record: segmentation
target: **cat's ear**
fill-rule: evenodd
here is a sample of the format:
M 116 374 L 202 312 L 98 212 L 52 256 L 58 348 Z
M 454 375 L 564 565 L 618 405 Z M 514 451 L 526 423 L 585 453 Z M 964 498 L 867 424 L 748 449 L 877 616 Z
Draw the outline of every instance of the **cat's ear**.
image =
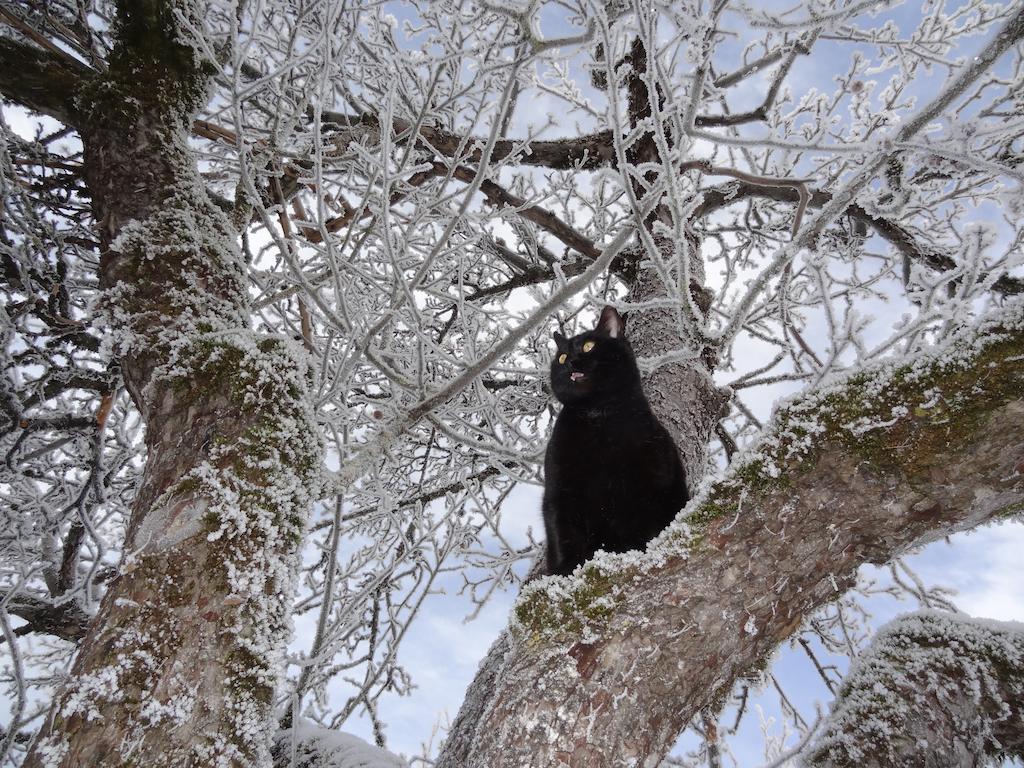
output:
M 556 345 L 558 349 L 564 349 L 567 345 L 567 339 L 562 334 L 557 331 L 555 331 L 553 335 Z
M 606 305 L 603 309 L 597 326 L 594 330 L 608 335 L 613 338 L 621 338 L 624 334 L 625 322 L 614 307 Z

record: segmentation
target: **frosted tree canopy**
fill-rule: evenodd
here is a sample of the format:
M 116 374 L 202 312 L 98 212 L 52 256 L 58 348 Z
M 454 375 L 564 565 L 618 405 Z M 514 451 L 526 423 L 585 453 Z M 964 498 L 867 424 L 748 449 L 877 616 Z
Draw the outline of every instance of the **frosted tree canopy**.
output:
M 363 728 L 388 747 L 384 703 L 440 684 L 407 662 L 409 632 L 455 597 L 472 620 L 494 596 L 521 589 L 542 547 L 539 509 L 531 507 L 555 407 L 547 382 L 552 332 L 579 333 L 607 303 L 624 313 L 652 404 L 677 441 L 698 498 L 651 554 L 608 559 L 575 580 L 532 582 L 517 605 L 511 629 L 581 661 L 636 616 L 615 613 L 666 573 L 691 586 L 682 560 L 710 542 L 734 559 L 758 559 L 737 541 L 748 496 L 774 514 L 801 457 L 837 456 L 835 466 L 886 477 L 912 520 L 880 545 L 821 522 L 805 535 L 851 542 L 843 576 L 826 546 L 817 567 L 832 590 L 774 628 L 755 610 L 696 624 L 766 645 L 705 682 L 693 712 L 625 755 L 671 765 L 723 765 L 754 680 L 779 690 L 780 716 L 806 755 L 813 736 L 843 740 L 792 705 L 771 669 L 755 670 L 783 641 L 804 650 L 809 671 L 838 692 L 843 671 L 821 662 L 826 654 L 857 658 L 871 642 L 870 596 L 881 591 L 943 615 L 957 611 L 948 592 L 925 585 L 900 558 L 909 548 L 994 519 L 1020 519 L 1019 480 L 1004 480 L 997 503 L 954 514 L 925 455 L 957 447 L 972 462 L 969 436 L 1019 427 L 1021 303 L 1024 286 L 1024 6 L 1019 2 L 936 2 L 542 1 L 144 0 L 0 2 L 0 245 L 4 376 L 0 385 L 0 700 L 0 765 L 22 765 L 59 689 L 70 679 L 66 717 L 115 712 L 130 688 L 150 729 L 193 717 L 142 657 L 142 618 L 168 637 L 200 633 L 225 656 L 233 752 L 210 746 L 188 758 L 300 766 L 295 734 L 392 765 L 380 751 L 323 731 Z M 113 678 L 81 670 L 107 619 L 120 655 Z M 511 651 L 495 682 L 544 679 Z M 167 591 L 178 576 L 217 594 L 176 603 Z M 882 587 L 855 579 L 865 561 L 888 564 L 893 580 Z M 247 753 L 250 736 L 279 729 L 288 736 Z M 793 479 L 794 508 L 809 509 L 812 489 Z M 425 766 L 438 757 L 442 733 L 413 760 Z M 572 641 L 549 629 L 553 617 L 579 631 Z M 935 419 L 945 412 L 951 425 L 940 444 Z M 932 482 L 929 497 L 899 495 Z M 1006 421 L 984 427 L 998 406 Z

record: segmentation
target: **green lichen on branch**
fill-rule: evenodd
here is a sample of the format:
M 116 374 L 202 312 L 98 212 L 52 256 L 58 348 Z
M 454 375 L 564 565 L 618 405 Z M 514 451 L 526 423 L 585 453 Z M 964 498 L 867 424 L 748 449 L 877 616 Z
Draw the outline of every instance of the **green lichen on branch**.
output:
M 120 596 L 103 623 L 111 639 L 93 671 L 79 676 L 58 714 L 60 730 L 69 731 L 90 712 L 132 712 L 126 739 L 141 741 L 153 727 L 172 729 L 217 713 L 218 731 L 190 738 L 187 745 L 174 743 L 154 765 L 207 764 L 247 764 L 259 762 L 285 640 L 290 630 L 288 608 L 306 516 L 317 495 L 322 446 L 305 390 L 305 353 L 300 344 L 241 331 L 177 348 L 175 374 L 154 383 L 154 390 L 177 391 L 184 381 L 195 386 L 177 407 L 190 410 L 218 398 L 217 422 L 204 460 L 171 485 L 150 508 L 135 533 L 116 588 Z M 202 651 L 219 678 L 215 699 L 193 695 L 197 684 L 180 655 L 182 646 Z M 59 735 L 47 746 L 58 754 L 62 744 Z
M 115 40 L 105 71 L 94 74 L 78 94 L 86 172 L 103 250 L 97 326 L 106 330 L 103 352 L 120 360 L 127 388 L 145 419 L 149 459 L 129 526 L 121 572 L 103 600 L 97 635 L 84 643 L 71 682 L 53 708 L 53 727 L 45 728 L 37 752 L 45 764 L 247 765 L 268 763 L 265 729 L 272 727 L 270 706 L 290 625 L 288 610 L 306 516 L 318 493 L 322 446 L 307 387 L 308 354 L 291 340 L 256 334 L 251 330 L 246 272 L 232 224 L 209 199 L 188 143 L 192 116 L 207 100 L 210 69 L 191 37 L 203 27 L 204 2 L 119 2 Z
M 203 573 L 225 605 L 217 618 L 218 632 L 232 640 L 225 656 L 226 677 L 224 695 L 233 724 L 230 740 L 243 756 L 259 741 L 259 732 L 276 684 L 282 643 L 289 631 L 287 608 L 307 513 L 317 495 L 322 446 L 313 415 L 306 405 L 302 347 L 281 339 L 261 339 L 239 334 L 228 343 L 196 345 L 195 369 L 205 387 L 216 383 L 237 418 L 211 439 L 208 459 L 188 473 L 175 487 L 175 495 L 186 487 L 193 497 L 202 499 L 202 535 L 206 538 L 207 562 Z
M 524 588 L 514 608 L 515 627 L 533 641 L 548 638 L 555 634 L 562 634 L 568 639 L 577 639 L 601 628 L 617 606 L 626 598 L 622 585 L 630 583 L 624 572 L 606 572 L 599 559 L 584 564 L 572 578 L 548 577 L 533 582 Z
M 209 82 L 214 72 L 210 64 L 198 55 L 180 22 L 179 15 L 193 28 L 202 28 L 202 4 L 157 2 L 120 2 L 118 13 L 114 19 L 115 43 L 107 59 L 107 68 L 83 88 L 78 98 L 79 109 L 98 130 L 136 131 L 141 121 L 150 127 L 164 126 L 173 130 L 186 125 L 185 121 L 208 102 Z
M 166 189 L 159 209 L 148 212 L 145 218 L 125 222 L 108 248 L 106 278 L 109 288 L 103 305 L 118 313 L 119 325 L 138 332 L 156 333 L 155 337 L 145 342 L 159 343 L 176 329 L 158 325 L 170 321 L 186 330 L 203 333 L 247 326 L 247 315 L 241 311 L 247 304 L 245 268 L 235 242 L 236 234 L 226 216 L 208 197 L 197 176 L 191 173 Z
M 68 752 L 67 734 L 74 733 L 91 720 L 102 721 L 106 716 L 115 721 L 117 712 L 131 711 L 136 729 L 151 729 L 175 725 L 181 713 L 197 705 L 195 686 L 187 670 L 174 663 L 177 646 L 176 639 L 185 626 L 192 631 L 199 618 L 186 608 L 194 602 L 196 563 L 187 553 L 171 560 L 143 557 L 132 562 L 119 577 L 124 595 L 114 604 L 106 604 L 95 622 L 101 629 L 93 645 L 101 650 L 100 663 L 88 674 L 78 673 L 71 688 L 54 714 L 51 734 L 40 741 L 39 750 L 44 757 L 44 764 L 56 764 Z M 105 730 L 94 736 L 96 750 L 113 754 L 117 748 Z M 186 754 L 167 754 L 167 765 L 181 764 Z M 131 759 L 125 755 L 119 764 L 132 765 Z M 160 680 L 159 689 L 154 689 L 153 680 Z M 161 596 L 160 600 L 151 599 L 157 594 Z
M 1020 309 L 1016 304 L 938 347 L 906 360 L 891 360 L 836 380 L 778 409 L 767 429 L 767 437 L 733 465 L 725 478 L 714 485 L 684 518 L 691 531 L 704 530 L 712 521 L 741 513 L 745 505 L 792 486 L 799 477 L 815 467 L 817 458 L 828 445 L 849 452 L 874 469 L 902 476 L 911 481 L 976 441 L 988 424 L 991 413 L 1007 403 L 1024 397 L 1024 332 Z

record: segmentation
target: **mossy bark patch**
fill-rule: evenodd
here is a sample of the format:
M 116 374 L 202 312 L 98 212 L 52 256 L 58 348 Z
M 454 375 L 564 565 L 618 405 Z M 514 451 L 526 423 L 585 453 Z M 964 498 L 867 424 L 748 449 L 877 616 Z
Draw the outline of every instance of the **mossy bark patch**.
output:
M 835 446 L 859 458 L 867 466 L 904 477 L 908 481 L 940 466 L 944 458 L 970 445 L 989 424 L 991 413 L 1004 403 L 1024 397 L 1024 336 L 1018 328 L 996 326 L 955 341 L 946 348 L 903 364 L 887 362 L 875 369 L 858 373 L 792 403 L 778 411 L 768 429 L 768 438 L 747 457 L 739 459 L 726 478 L 713 486 L 705 499 L 684 517 L 687 523 L 698 531 L 716 520 L 742 512 L 743 505 L 763 495 L 785 490 L 815 465 L 816 459 L 827 446 Z
M 270 707 L 289 627 L 288 608 L 306 516 L 318 490 L 322 445 L 307 391 L 306 352 L 291 340 L 258 335 L 251 330 L 245 272 L 232 225 L 209 198 L 187 141 L 193 113 L 206 99 L 210 70 L 189 44 L 181 18 L 202 29 L 202 2 L 119 2 L 115 44 L 107 71 L 95 74 L 79 95 L 86 174 L 101 245 L 100 284 L 104 292 L 97 326 L 105 326 L 107 347 L 119 358 L 126 386 L 146 423 L 147 465 L 132 511 L 120 576 L 111 583 L 92 629 L 83 642 L 69 683 L 56 702 L 27 765 L 106 766 L 256 765 L 268 763 Z

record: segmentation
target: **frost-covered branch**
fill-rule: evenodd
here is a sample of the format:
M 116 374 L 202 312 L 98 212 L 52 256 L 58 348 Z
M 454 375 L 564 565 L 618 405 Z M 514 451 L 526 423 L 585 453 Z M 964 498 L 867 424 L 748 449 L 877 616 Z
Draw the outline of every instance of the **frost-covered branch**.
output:
M 72 57 L 66 56 L 59 58 L 53 53 L 4 37 L 0 37 L 0 92 L 4 97 L 29 108 L 51 116 L 69 125 L 77 124 L 80 118 L 75 100 L 84 81 L 91 73 L 89 69 Z
M 843 213 L 865 227 L 869 227 L 905 257 L 939 271 L 949 271 L 958 267 L 958 261 L 948 251 L 936 248 L 921 237 L 893 219 L 880 215 L 870 213 L 859 204 L 852 204 Z M 712 188 L 704 191 L 702 201 L 693 214 L 695 220 L 701 219 L 720 209 L 750 198 L 761 198 L 790 203 L 799 206 L 801 202 L 799 191 L 788 184 L 754 184 L 742 181 L 725 187 Z M 1012 295 L 1024 292 L 1024 280 L 1010 275 L 1002 275 L 992 285 L 993 289 L 1002 293 Z M 819 208 L 828 203 L 832 195 L 820 190 L 810 190 L 808 205 Z
M 13 595 L 6 603 L 5 610 L 11 614 L 25 620 L 26 624 L 18 627 L 13 634 L 19 635 L 31 632 L 49 634 L 70 641 L 76 641 L 85 636 L 88 627 L 89 617 L 75 602 L 69 600 L 61 604 L 52 604 L 39 598 L 33 598 L 22 595 Z
M 502 139 L 496 142 L 492 154 L 493 160 L 524 165 L 535 165 L 558 170 L 590 170 L 607 165 L 611 158 L 611 134 L 606 130 L 594 134 L 554 140 L 540 140 Z M 484 138 L 461 135 L 435 126 L 421 125 L 418 130 L 418 141 L 423 147 L 447 157 L 459 157 L 461 162 L 479 162 Z M 322 118 L 343 126 L 335 143 L 341 151 L 345 149 L 354 127 L 379 130 L 379 121 L 375 115 L 352 116 L 324 113 Z M 392 128 L 398 143 L 408 142 L 413 135 L 412 126 L 402 118 L 394 118 Z
M 270 744 L 249 735 L 267 728 L 285 627 L 285 596 L 291 594 L 297 550 L 320 462 L 320 440 L 312 428 L 301 352 L 285 338 L 254 334 L 248 326 L 247 295 L 233 229 L 208 197 L 187 144 L 192 113 L 205 102 L 208 73 L 185 29 L 203 29 L 207 10 L 195 4 L 154 2 L 120 9 L 112 55 L 101 84 L 75 103 L 83 116 L 84 173 L 103 257 L 91 278 L 102 290 L 98 302 L 108 334 L 106 355 L 114 356 L 136 410 L 145 419 L 147 460 L 126 521 L 116 505 L 106 508 L 106 484 L 121 467 L 107 468 L 107 429 L 124 429 L 124 416 L 111 417 L 114 393 L 104 392 L 92 419 L 91 462 L 69 506 L 40 520 L 42 536 L 25 541 L 59 568 L 46 584 L 71 618 L 87 610 L 96 615 L 79 646 L 72 671 L 54 698 L 25 765 L 98 765 L 137 759 L 152 764 L 266 762 Z M 31 249 L 11 270 L 20 278 L 13 291 L 28 292 L 33 271 L 51 271 Z M 95 575 L 102 565 L 117 566 L 117 576 L 101 594 Z M 109 563 L 105 541 L 111 527 L 118 532 L 119 561 Z M 13 591 L 4 601 L 10 606 L 33 607 Z M 41 611 L 27 619 L 54 620 Z M 50 364 L 45 346 L 37 352 Z
M 596 277 L 606 270 L 633 234 L 632 229 L 625 228 L 603 249 L 597 259 L 580 275 L 556 289 L 537 309 L 533 314 L 513 329 L 483 355 L 465 368 L 459 375 L 419 402 L 412 405 L 399 421 L 388 426 L 384 431 L 331 481 L 336 485 L 344 487 L 362 475 L 365 470 L 367 462 L 374 461 L 403 431 L 478 379 L 498 358 L 512 350 L 519 341 L 553 311 L 567 300 L 590 285 Z M 655 200 L 657 196 L 653 194 L 649 200 Z
M 821 767 L 910 765 L 957 766 L 975 764 L 983 755 L 991 759 L 1024 757 L 1024 625 L 974 619 L 958 614 L 925 611 L 899 617 L 878 631 L 869 649 L 857 659 L 840 688 L 830 716 L 804 764 Z
M 795 237 L 792 243 L 778 251 L 737 303 L 732 316 L 721 333 L 724 338 L 729 338 L 737 332 L 765 283 L 784 269 L 796 255 L 800 248 L 813 247 L 826 228 L 845 211 L 891 159 L 889 151 L 883 146 L 868 163 L 840 187 L 832 191 L 832 197 Z M 1024 36 L 1024 8 L 1019 8 L 1003 25 L 987 46 L 933 98 L 919 109 L 895 134 L 888 143 L 905 142 L 913 137 L 960 97 L 1008 50 Z M 698 137 L 714 139 L 702 134 Z

